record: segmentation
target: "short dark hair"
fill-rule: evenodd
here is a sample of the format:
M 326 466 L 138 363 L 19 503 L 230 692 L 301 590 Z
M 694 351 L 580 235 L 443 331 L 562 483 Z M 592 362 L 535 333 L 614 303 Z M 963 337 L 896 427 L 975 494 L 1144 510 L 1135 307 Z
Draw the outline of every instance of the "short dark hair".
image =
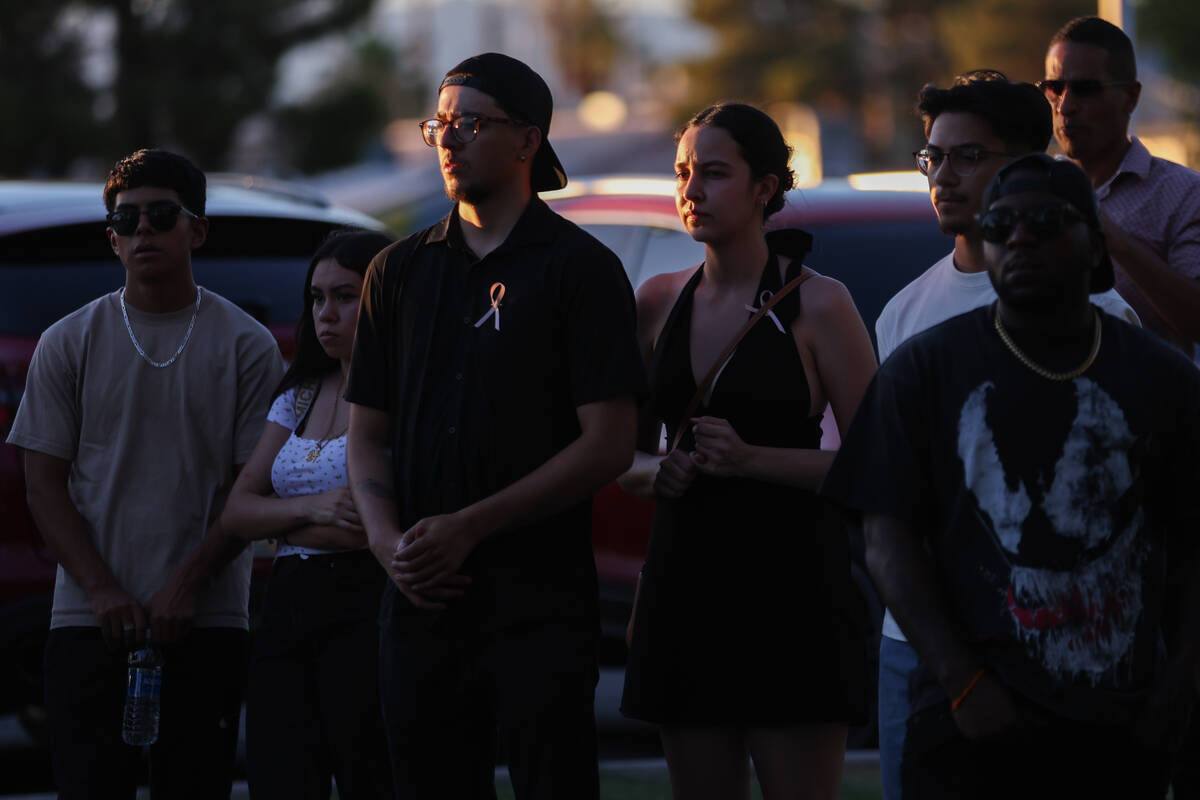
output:
M 323 260 L 331 258 L 344 268 L 364 276 L 372 259 L 393 241 L 389 236 L 381 232 L 352 229 L 337 229 L 330 233 L 312 256 L 303 284 L 302 312 L 297 322 L 293 359 L 275 392 L 275 397 L 292 387 L 326 374 L 338 366 L 338 362 L 326 353 L 318 340 L 312 315 L 313 299 L 311 292 L 312 277 L 316 267 Z
M 785 192 L 794 186 L 794 175 L 789 165 L 792 151 L 774 120 L 760 109 L 741 103 L 722 102 L 712 105 L 697 114 L 675 133 L 676 144 L 688 129 L 695 127 L 716 127 L 726 131 L 738 146 L 739 153 L 749 166 L 752 177 L 756 180 L 771 174 L 779 178 L 778 187 L 764 207 L 764 219 L 783 208 Z
M 984 120 L 1011 153 L 1044 152 L 1053 134 L 1052 110 L 1043 93 L 1032 84 L 1010 81 L 1003 73 L 996 70 L 974 70 L 957 76 L 952 86 L 943 89 L 927 83 L 921 90 L 918 97 L 917 110 L 923 121 L 926 139 L 937 117 L 946 112 L 960 112 L 972 114 Z
M 1050 44 L 1067 43 L 1090 44 L 1101 48 L 1108 54 L 1107 66 L 1111 79 L 1121 81 L 1137 81 L 1136 61 L 1132 41 L 1122 29 L 1099 17 L 1089 16 L 1073 18 L 1056 32 L 1052 38 Z
M 148 186 L 171 189 L 177 192 L 184 206 L 197 215 L 204 216 L 206 201 L 206 179 L 204 173 L 184 156 L 161 149 L 140 149 L 116 162 L 108 174 L 104 190 L 104 200 L 107 211 L 114 210 L 117 194 L 126 190 Z

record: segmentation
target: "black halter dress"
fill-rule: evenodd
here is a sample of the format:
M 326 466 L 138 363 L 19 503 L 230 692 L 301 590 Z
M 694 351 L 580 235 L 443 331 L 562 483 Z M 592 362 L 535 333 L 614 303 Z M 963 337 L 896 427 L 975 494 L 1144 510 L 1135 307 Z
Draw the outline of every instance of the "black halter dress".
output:
M 849 619 L 851 583 L 846 533 L 826 503 L 807 490 L 749 479 L 697 475 L 684 497 L 658 503 L 637 606 L 622 705 L 626 716 L 666 724 L 779 725 L 809 722 L 861 721 L 866 709 L 866 650 Z M 819 448 L 820 417 L 808 417 L 810 390 L 789 323 L 802 311 L 797 289 L 773 308 L 778 324 L 767 315 L 745 336 L 712 387 L 710 396 L 697 414 L 725 418 L 746 443 L 787 448 Z M 691 368 L 690 335 L 694 292 L 704 271 L 702 265 L 684 287 L 659 337 L 650 373 L 652 410 L 665 423 L 670 442 L 697 384 Z M 783 282 L 774 252 L 765 267 L 755 299 L 779 290 Z M 797 258 L 790 271 L 803 268 Z M 680 446 L 691 448 L 689 435 Z

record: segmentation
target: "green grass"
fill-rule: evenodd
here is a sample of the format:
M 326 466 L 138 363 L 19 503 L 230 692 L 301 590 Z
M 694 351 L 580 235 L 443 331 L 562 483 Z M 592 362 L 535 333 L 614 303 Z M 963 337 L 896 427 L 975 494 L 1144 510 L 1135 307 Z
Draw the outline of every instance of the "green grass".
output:
M 670 784 L 665 772 L 650 771 L 634 773 L 612 769 L 606 769 L 601 766 L 601 800 L 668 800 L 671 796 Z M 838 800 L 878 800 L 882 797 L 877 765 L 847 765 Z M 497 781 L 497 800 L 516 800 L 509 781 L 505 778 Z M 245 783 L 235 786 L 231 800 L 246 800 Z M 761 793 L 756 785 L 752 787 L 752 800 L 761 800 Z M 149 797 L 148 790 L 144 788 L 138 794 L 139 800 Z M 335 800 L 338 796 L 335 790 L 331 798 Z
M 662 800 L 671 798 L 670 783 L 665 773 L 631 774 L 602 768 L 601 777 L 600 796 L 602 800 Z M 852 766 L 848 765 L 843 780 L 838 800 L 879 800 L 882 796 L 877 767 Z M 515 800 L 514 794 L 507 780 L 497 782 L 497 800 Z M 751 794 L 752 800 L 761 800 L 762 795 L 757 786 L 753 784 Z

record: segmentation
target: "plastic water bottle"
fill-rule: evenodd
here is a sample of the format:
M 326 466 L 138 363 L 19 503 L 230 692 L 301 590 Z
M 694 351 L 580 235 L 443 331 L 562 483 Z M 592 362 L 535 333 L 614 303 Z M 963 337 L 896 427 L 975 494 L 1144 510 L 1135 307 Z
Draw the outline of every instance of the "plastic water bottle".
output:
M 137 746 L 153 744 L 158 739 L 160 716 L 160 699 L 163 659 L 160 650 L 151 644 L 149 630 L 147 630 L 147 641 L 143 646 L 131 652 L 128 657 L 128 672 L 126 696 L 123 715 L 122 738 L 125 743 Z

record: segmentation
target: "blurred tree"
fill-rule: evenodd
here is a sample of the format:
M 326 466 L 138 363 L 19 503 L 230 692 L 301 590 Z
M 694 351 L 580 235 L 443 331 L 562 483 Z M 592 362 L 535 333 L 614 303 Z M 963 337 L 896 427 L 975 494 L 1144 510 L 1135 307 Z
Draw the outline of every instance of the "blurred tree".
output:
M 178 148 L 209 169 L 224 165 L 235 130 L 243 119 L 266 108 L 276 81 L 276 64 L 289 48 L 340 30 L 365 17 L 375 0 L 41 0 L 35 2 L 4 0 L 3 64 L 19 58 L 16 68 L 4 69 L 3 95 L 37 99 L 11 106 L 24 109 L 23 131 L 0 132 L 0 149 L 12 173 L 57 172 L 73 158 L 92 156 L 107 162 L 140 146 L 160 145 Z M 81 80 L 80 48 L 92 34 L 84 30 L 73 39 L 63 35 L 65 16 L 88 9 L 114 26 L 112 62 L 116 68 L 110 86 L 90 86 Z M 108 117 L 101 136 L 90 116 L 96 103 L 107 106 Z M 41 131 L 43 147 L 20 146 L 30 130 Z M 54 156 L 36 156 L 47 149 L 55 151 Z
M 357 161 L 381 146 L 380 131 L 391 118 L 415 115 L 425 109 L 428 95 L 425 83 L 386 42 L 369 37 L 355 49 L 353 59 L 336 71 L 329 82 L 305 102 L 286 106 L 273 115 L 287 163 L 303 172 L 321 171 Z
M 939 8 L 935 17 L 938 37 L 947 51 L 951 68 L 956 73 L 975 68 L 990 68 L 1004 71 L 1011 79 L 1033 82 L 1043 77 L 1045 53 L 1051 37 L 1061 26 L 1074 17 L 1097 13 L 1096 0 L 972 0 L 968 2 L 947 3 Z
M 717 44 L 713 54 L 687 64 L 690 89 L 688 111 L 696 111 L 718 99 L 738 99 L 766 104 L 812 98 L 827 92 L 855 102 L 862 96 L 861 63 L 854 53 L 855 36 L 862 12 L 849 3 L 815 0 L 691 0 L 691 16 L 713 29 Z
M 553 39 L 554 53 L 565 84 L 581 95 L 606 88 L 614 65 L 621 52 L 621 42 L 618 30 L 610 16 L 604 12 L 594 0 L 546 0 L 545 4 L 545 18 Z
M 718 99 L 739 99 L 766 105 L 779 101 L 806 102 L 818 110 L 823 125 L 840 120 L 852 135 L 861 139 L 863 154 L 859 168 L 907 167 L 909 153 L 922 136 L 913 109 L 919 88 L 930 81 L 945 86 L 960 72 L 981 67 L 1000 69 L 1014 79 L 1033 80 L 1041 77 L 1046 46 L 1052 33 L 1071 17 L 1096 12 L 1093 0 L 878 0 L 691 0 L 691 16 L 714 29 L 718 44 L 715 53 L 686 65 L 690 90 L 685 113 L 691 113 Z
M 1193 0 L 1143 0 L 1137 9 L 1136 32 L 1140 38 L 1159 47 L 1167 64 L 1176 79 L 1185 82 L 1200 83 L 1200 48 L 1196 47 L 1195 37 L 1200 33 L 1200 4 Z
M 78 155 L 107 150 L 111 144 L 94 114 L 95 92 L 82 78 L 80 41 L 56 33 L 56 25 L 66 3 L 49 0 L 31 3 L 26 0 L 0 0 L 0 92 L 0 108 L 8 109 L 6 124 L 0 126 L 0 175 L 61 175 L 67 170 Z

